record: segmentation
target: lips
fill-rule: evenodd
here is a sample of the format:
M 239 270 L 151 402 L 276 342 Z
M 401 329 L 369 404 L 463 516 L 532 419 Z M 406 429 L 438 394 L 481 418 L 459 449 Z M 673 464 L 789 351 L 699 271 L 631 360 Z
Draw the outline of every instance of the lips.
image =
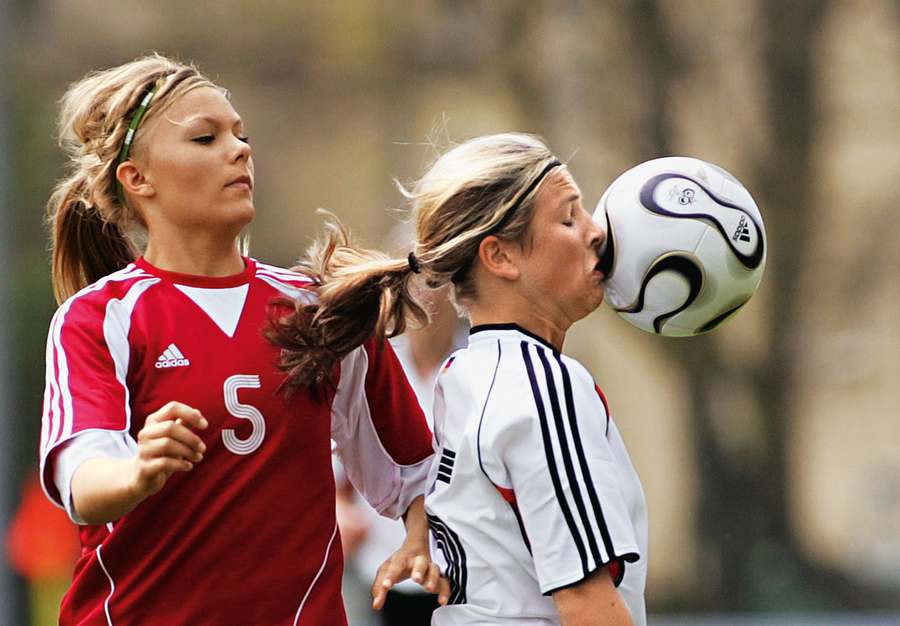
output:
M 252 179 L 247 175 L 243 175 L 236 178 L 229 182 L 226 186 L 246 185 L 250 189 L 252 189 L 253 185 Z
M 614 261 L 615 253 L 613 241 L 610 237 L 607 237 L 602 247 L 598 252 L 599 259 L 594 269 L 600 272 L 604 275 L 604 278 L 609 275 Z

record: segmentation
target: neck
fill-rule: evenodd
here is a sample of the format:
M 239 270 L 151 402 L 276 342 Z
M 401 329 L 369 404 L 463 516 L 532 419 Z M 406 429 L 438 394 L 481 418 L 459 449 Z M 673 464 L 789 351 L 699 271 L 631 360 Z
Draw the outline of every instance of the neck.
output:
M 228 276 L 240 273 L 245 269 L 236 237 L 218 237 L 208 233 L 181 232 L 172 237 L 159 237 L 151 233 L 144 257 L 148 263 L 163 270 L 199 276 Z
M 478 303 L 471 303 L 467 307 L 472 325 L 476 326 L 486 324 L 504 324 L 513 323 L 542 338 L 561 352 L 568 328 L 571 324 L 563 324 L 536 308 L 533 302 L 527 301 L 522 301 L 513 294 L 508 294 L 512 297 L 498 298 L 479 298 Z
M 453 306 L 447 300 L 432 317 L 429 325 L 420 329 L 411 329 L 407 331 L 411 356 L 417 371 L 423 377 L 427 377 L 438 368 L 449 353 L 453 345 L 453 340 L 459 326 L 460 321 Z

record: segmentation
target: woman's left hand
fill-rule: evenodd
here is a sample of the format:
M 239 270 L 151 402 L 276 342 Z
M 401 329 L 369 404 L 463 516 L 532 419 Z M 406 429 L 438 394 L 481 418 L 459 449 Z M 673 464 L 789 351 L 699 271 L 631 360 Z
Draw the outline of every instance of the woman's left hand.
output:
M 439 567 L 431 560 L 428 539 L 427 523 L 424 512 L 423 497 L 418 497 L 407 511 L 407 536 L 403 544 L 379 568 L 372 586 L 373 608 L 379 610 L 383 607 L 389 590 L 396 584 L 408 578 L 416 582 L 429 592 L 438 594 L 439 605 L 446 605 L 450 592 L 449 582 L 441 575 Z

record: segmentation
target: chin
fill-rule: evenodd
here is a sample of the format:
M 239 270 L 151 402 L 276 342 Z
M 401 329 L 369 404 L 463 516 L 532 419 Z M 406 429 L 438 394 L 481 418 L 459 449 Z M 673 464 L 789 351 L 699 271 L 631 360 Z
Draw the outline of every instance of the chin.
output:
M 588 312 L 591 313 L 595 311 L 602 304 L 604 297 L 604 291 L 602 287 L 594 286 L 590 291 L 590 295 L 587 302 L 588 308 Z
M 253 204 L 236 207 L 229 211 L 227 219 L 229 223 L 239 228 L 242 228 L 250 224 L 255 216 L 255 208 Z

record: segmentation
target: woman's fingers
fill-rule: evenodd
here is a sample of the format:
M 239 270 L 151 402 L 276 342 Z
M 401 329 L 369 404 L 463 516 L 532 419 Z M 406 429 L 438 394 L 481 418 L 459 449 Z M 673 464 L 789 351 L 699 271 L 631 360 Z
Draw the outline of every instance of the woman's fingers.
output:
M 419 555 L 414 558 L 410 576 L 412 580 L 424 586 L 427 578 L 430 562 L 426 556 L 422 555 Z
M 441 606 L 444 606 L 448 603 L 450 594 L 450 585 L 448 580 L 444 577 L 440 577 L 437 586 L 438 601 Z
M 161 421 L 157 419 L 152 420 L 148 417 L 147 422 L 138 434 L 138 443 L 143 444 L 154 439 L 171 439 L 180 443 L 201 454 L 205 453 L 206 447 L 201 438 L 188 427 L 189 422 L 185 422 L 178 418 L 174 420 L 165 420 Z M 201 416 L 202 422 L 206 423 L 206 419 Z
M 203 430 L 208 426 L 208 422 L 203 416 L 200 411 L 189 406 L 175 401 L 168 403 L 150 415 L 146 418 L 145 425 L 148 424 L 167 421 L 178 421 L 196 429 Z
M 383 563 L 377 572 L 375 580 L 372 585 L 373 605 L 373 609 L 380 610 L 386 600 L 388 591 L 398 582 L 404 579 L 408 576 L 407 567 L 404 559 L 396 555 L 394 555 Z
M 172 473 L 189 471 L 193 468 L 193 464 L 189 461 L 182 459 L 167 457 L 159 457 L 145 463 L 143 467 L 145 474 L 149 477 L 154 477 L 163 473 L 167 479 Z
M 193 467 L 193 463 L 184 459 L 167 457 L 159 457 L 137 464 L 136 487 L 138 491 L 146 496 L 159 492 L 173 473 L 190 471 Z
M 426 590 L 432 593 L 438 593 L 441 576 L 440 569 L 438 565 L 433 562 L 429 564 L 425 580 L 422 584 Z
M 164 437 L 162 438 L 153 438 L 143 441 L 139 448 L 139 455 L 144 459 L 151 459 L 157 457 L 168 457 L 195 462 L 200 462 L 203 458 L 203 454 L 195 447 L 191 447 L 173 438 Z
M 150 494 L 155 493 L 162 489 L 169 477 L 176 472 L 186 472 L 192 470 L 195 463 L 202 461 L 207 446 L 193 429 L 203 430 L 208 427 L 208 422 L 198 410 L 178 402 L 170 402 L 148 416 L 143 427 L 138 434 L 138 453 L 135 459 L 136 467 L 136 487 L 139 491 Z

